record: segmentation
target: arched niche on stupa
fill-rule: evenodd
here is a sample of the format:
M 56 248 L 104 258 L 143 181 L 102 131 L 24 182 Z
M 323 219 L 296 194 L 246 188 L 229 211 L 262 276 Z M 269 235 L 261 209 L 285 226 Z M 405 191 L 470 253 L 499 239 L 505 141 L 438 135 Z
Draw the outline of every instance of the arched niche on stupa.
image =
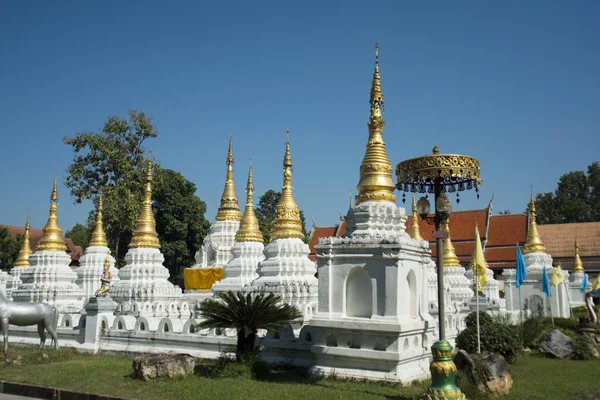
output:
M 373 311 L 373 291 L 371 279 L 368 273 L 363 267 L 357 266 L 351 270 L 346 280 L 345 291 L 345 312 L 347 317 L 371 318 Z
M 408 273 L 406 278 L 408 287 L 409 296 L 409 316 L 415 318 L 417 317 L 417 306 L 418 302 L 417 301 L 417 282 L 414 270 L 410 270 Z

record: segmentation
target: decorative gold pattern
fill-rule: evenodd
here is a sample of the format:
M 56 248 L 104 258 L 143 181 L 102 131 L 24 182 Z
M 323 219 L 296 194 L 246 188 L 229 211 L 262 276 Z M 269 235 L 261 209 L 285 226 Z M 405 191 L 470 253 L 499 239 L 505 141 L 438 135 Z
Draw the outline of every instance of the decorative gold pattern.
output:
M 523 253 L 542 253 L 546 251 L 545 247 L 539 234 L 537 229 L 535 204 L 533 194 L 532 194 L 530 199 L 529 208 L 529 225 L 525 244 L 523 249 Z
M 132 239 L 129 245 L 130 248 L 160 248 L 160 244 L 158 239 L 158 235 L 156 231 L 156 224 L 152 208 L 152 183 L 153 177 L 152 172 L 153 164 L 150 154 L 147 161 L 147 167 L 145 179 L 145 194 L 138 217 Z
M 92 234 L 91 239 L 89 246 L 97 246 L 108 247 L 108 243 L 103 227 L 102 217 L 103 207 L 103 198 L 100 194 L 98 201 L 96 220 L 95 228 Z
M 32 253 L 30 245 L 30 217 L 28 216 L 25 227 L 24 239 L 19 252 L 18 257 L 15 263 L 15 267 L 28 267 L 31 265 L 29 261 L 29 257 Z
M 289 141 L 287 141 L 283 165 L 284 165 L 282 194 L 276 208 L 276 216 L 271 237 L 271 241 L 276 239 L 285 238 L 298 238 L 303 239 L 304 235 L 302 231 L 302 225 L 298 206 L 293 196 L 292 177 L 292 161 Z
M 456 367 L 453 361 L 442 361 L 438 362 L 436 361 L 431 363 L 431 368 L 435 368 L 439 375 L 443 370 L 444 376 L 448 377 L 452 371 L 456 373 Z
M 416 203 L 416 199 L 414 195 L 412 197 L 412 221 L 411 238 L 418 240 L 423 240 L 422 236 L 420 234 L 420 230 L 418 222 L 417 208 Z
M 227 161 L 227 166 L 226 181 L 219 208 L 216 217 L 216 221 L 239 221 L 243 218 L 238 204 L 238 200 L 233 179 L 233 167 L 234 161 L 232 145 L 232 138 L 230 134 L 229 147 Z
M 384 110 L 384 98 L 380 80 L 378 50 L 378 44 L 375 45 L 376 59 L 370 95 L 370 118 L 368 123 L 369 133 L 369 138 L 365 154 L 360 167 L 360 179 L 357 188 L 360 193 L 356 197 L 356 204 L 368 201 L 384 201 L 395 202 L 396 198 L 393 192 L 395 188 L 392 175 L 392 167 L 386 149 L 382 134 L 385 122 L 382 118 L 382 113 Z
M 580 257 L 580 253 L 578 243 L 576 239 L 574 245 L 575 253 L 573 267 L 572 272 L 575 273 L 583 273 L 584 271 L 583 265 L 582 261 Z
M 247 198 L 245 211 L 236 234 L 235 239 L 238 242 L 263 242 L 263 236 L 260 230 L 258 221 L 254 211 L 253 202 L 253 196 L 254 190 L 252 170 L 252 165 L 250 165 L 246 190 Z
M 66 251 L 66 245 L 63 236 L 62 228 L 59 226 L 57 215 L 58 198 L 57 185 L 57 181 L 55 178 L 51 195 L 50 211 L 48 220 L 43 230 L 43 234 L 40 240 L 38 241 L 37 250 L 58 251 Z
M 449 219 L 446 223 L 446 230 L 449 236 L 445 240 L 443 248 L 443 267 L 457 267 L 461 266 L 460 261 L 455 253 L 455 249 L 452 243 L 450 235 L 450 224 Z
M 425 192 L 425 185 L 431 185 L 436 178 L 441 178 L 445 181 L 443 183 L 450 191 L 470 189 L 474 186 L 478 186 L 483 182 L 480 176 L 480 166 L 479 161 L 475 158 L 468 156 L 453 154 L 439 154 L 439 148 L 435 145 L 432 154 L 403 161 L 397 164 L 396 171 L 397 180 L 398 184 L 404 187 L 399 190 Z

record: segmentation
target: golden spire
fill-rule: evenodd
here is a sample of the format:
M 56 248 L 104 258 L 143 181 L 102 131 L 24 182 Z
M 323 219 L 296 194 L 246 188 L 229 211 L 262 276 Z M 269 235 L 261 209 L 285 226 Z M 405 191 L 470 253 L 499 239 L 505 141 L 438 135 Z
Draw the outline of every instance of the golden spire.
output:
M 57 190 L 57 181 L 55 178 L 51 195 L 50 211 L 48 220 L 43 230 L 43 234 L 37 245 L 37 250 L 60 251 L 66 251 L 66 247 L 62 230 L 58 223 L 57 212 L 58 193 Z
M 420 234 L 420 230 L 418 222 L 418 217 L 417 213 L 416 200 L 415 196 L 413 193 L 412 200 L 412 224 L 411 235 L 410 233 L 411 238 L 418 240 L 423 240 L 422 236 Z M 444 260 L 444 264 L 445 266 L 445 262 Z
M 32 253 L 30 245 L 30 217 L 28 216 L 25 227 L 24 239 L 19 252 L 18 257 L 15 263 L 15 266 L 20 267 L 30 267 L 29 257 Z
M 384 201 L 395 202 L 395 196 L 393 192 L 395 188 L 392 177 L 392 167 L 387 154 L 385 144 L 383 140 L 382 133 L 385 122 L 382 118 L 382 113 L 384 110 L 384 99 L 380 81 L 380 77 L 378 63 L 378 45 L 375 46 L 376 58 L 375 67 L 370 95 L 371 112 L 368 124 L 369 130 L 369 139 L 364 157 L 360 167 L 360 180 L 357 187 L 359 194 L 356 198 L 356 204 L 368 201 Z
M 302 231 L 302 223 L 300 217 L 299 209 L 293 195 L 292 178 L 292 162 L 289 139 L 286 143 L 286 150 L 283 163 L 284 169 L 284 177 L 281 197 L 276 207 L 276 216 L 271 237 L 271 241 L 276 239 L 285 238 L 298 238 L 303 239 L 304 235 Z M 289 130 L 286 132 L 289 134 Z
M 156 224 L 152 208 L 152 181 L 153 177 L 152 172 L 153 162 L 152 164 L 151 154 L 149 154 L 147 161 L 147 167 L 145 179 L 145 193 L 140 210 L 131 242 L 129 245 L 130 248 L 160 248 L 160 245 L 156 231 Z
M 263 242 L 263 236 L 260 230 L 258 221 L 254 211 L 253 202 L 254 187 L 253 183 L 252 168 L 251 161 L 250 165 L 246 190 L 247 194 L 246 208 L 235 237 L 235 242 Z
M 108 243 L 106 237 L 103 227 L 102 217 L 103 205 L 103 198 L 100 194 L 98 201 L 96 220 L 95 227 L 91 237 L 91 241 L 89 242 L 89 246 L 97 246 L 108 247 Z
M 573 266 L 572 271 L 574 273 L 583 273 L 584 271 L 583 265 L 582 261 L 580 257 L 580 253 L 578 244 L 577 240 L 575 240 L 574 249 L 575 249 L 575 253 Z
M 527 235 L 525 244 L 523 249 L 523 253 L 532 253 L 545 252 L 545 248 L 537 229 L 536 219 L 535 204 L 533 194 L 532 194 L 530 199 L 529 208 L 529 223 Z
M 450 224 L 449 219 L 446 223 L 446 230 L 449 236 L 445 239 L 443 247 L 443 267 L 455 267 L 460 266 L 460 261 L 455 253 L 455 249 L 452 243 L 450 235 Z
M 243 218 L 239 207 L 233 179 L 233 167 L 234 161 L 232 145 L 232 135 L 230 134 L 229 148 L 228 152 L 226 181 L 219 208 L 216 217 L 216 221 L 239 221 Z

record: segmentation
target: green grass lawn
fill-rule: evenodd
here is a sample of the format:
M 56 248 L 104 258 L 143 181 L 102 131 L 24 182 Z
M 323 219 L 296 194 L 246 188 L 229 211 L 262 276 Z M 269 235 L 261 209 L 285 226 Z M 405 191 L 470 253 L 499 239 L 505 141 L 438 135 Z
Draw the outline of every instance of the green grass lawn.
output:
M 129 357 L 79 354 L 67 349 L 38 351 L 34 349 L 12 347 L 10 351 L 9 360 L 21 356 L 20 365 L 5 362 L 4 356 L 0 356 L 0 380 L 128 398 L 147 399 L 212 399 L 216 398 L 275 399 L 417 399 L 427 387 L 427 382 L 417 383 L 410 387 L 402 387 L 398 385 L 328 379 L 312 381 L 301 370 L 278 370 L 271 373 L 264 380 L 254 380 L 246 378 L 206 378 L 198 375 L 172 380 L 161 379 L 146 382 L 132 378 L 132 363 Z M 600 389 L 600 360 L 586 361 L 564 361 L 548 359 L 533 355 L 523 355 L 511 368 L 514 384 L 509 399 L 544 399 L 573 399 Z

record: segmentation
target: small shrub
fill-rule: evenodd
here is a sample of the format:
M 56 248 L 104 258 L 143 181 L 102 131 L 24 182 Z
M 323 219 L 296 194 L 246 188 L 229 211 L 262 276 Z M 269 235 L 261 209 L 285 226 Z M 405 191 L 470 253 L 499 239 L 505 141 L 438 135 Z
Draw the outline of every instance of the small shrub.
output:
M 573 348 L 572 359 L 577 360 L 590 360 L 593 358 L 592 354 L 593 348 L 591 343 L 582 335 L 577 335 L 573 338 L 573 342 L 572 344 Z
M 494 322 L 492 318 L 487 312 L 481 311 L 479 313 L 479 319 L 480 327 L 486 325 L 493 324 Z M 477 317 L 477 312 L 471 312 L 465 319 L 465 323 L 467 328 L 472 327 L 476 329 Z
M 491 322 L 480 326 L 480 334 L 481 350 L 490 352 L 502 355 L 506 359 L 508 363 L 514 363 L 517 354 L 523 346 L 516 327 Z M 469 353 L 477 353 L 477 331 L 476 326 L 471 326 L 463 330 L 458 336 L 456 340 L 457 347 Z
M 540 343 L 545 340 L 553 329 L 557 329 L 563 333 L 571 337 L 576 337 L 576 332 L 575 331 L 578 325 L 578 321 L 574 319 L 564 318 L 554 318 L 554 327 L 552 324 L 552 317 L 536 317 L 528 319 L 524 322 L 521 328 L 521 332 L 523 340 L 524 347 L 535 348 L 539 347 Z
M 577 320 L 579 320 L 579 318 L 589 318 L 589 316 L 588 311 L 586 306 L 582 306 L 578 307 L 572 308 L 571 312 L 573 317 Z M 600 315 L 600 306 L 595 305 L 593 308 L 594 308 L 596 315 Z

